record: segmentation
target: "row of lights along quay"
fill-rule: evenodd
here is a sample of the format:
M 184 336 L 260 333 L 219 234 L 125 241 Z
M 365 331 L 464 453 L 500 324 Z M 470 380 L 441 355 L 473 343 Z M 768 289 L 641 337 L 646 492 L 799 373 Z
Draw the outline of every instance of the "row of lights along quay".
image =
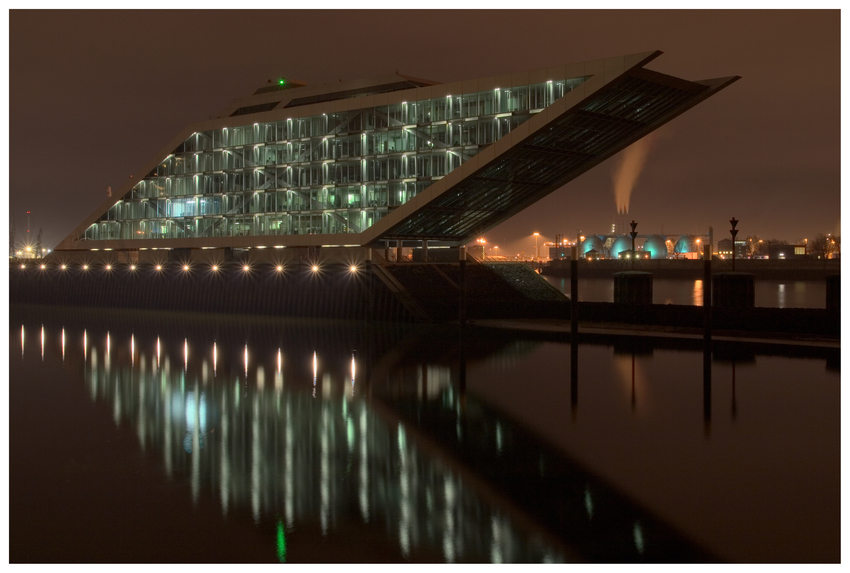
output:
M 236 262 L 223 263 L 153 262 L 131 263 L 92 263 L 80 262 L 68 263 L 44 262 L 32 263 L 23 262 L 11 268 L 23 271 L 28 270 L 82 272 L 100 272 L 107 275 L 120 272 L 133 273 L 151 272 L 160 273 L 176 271 L 184 273 L 207 272 L 214 276 L 221 273 L 230 272 L 249 274 L 256 272 L 269 271 L 273 274 L 279 274 L 302 271 L 314 274 L 330 270 L 347 272 L 351 274 L 356 274 L 364 268 L 364 263 L 343 264 L 339 263 L 323 264 L 317 262 L 297 263 L 258 263 Z

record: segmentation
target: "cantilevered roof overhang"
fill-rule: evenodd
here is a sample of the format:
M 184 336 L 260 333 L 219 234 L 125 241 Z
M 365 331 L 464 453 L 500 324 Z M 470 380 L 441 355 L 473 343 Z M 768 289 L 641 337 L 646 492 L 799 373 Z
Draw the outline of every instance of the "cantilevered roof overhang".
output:
M 460 245 L 470 241 L 562 186 L 740 78 L 737 76 L 693 82 L 645 69 L 644 65 L 662 53 L 658 51 L 629 64 L 627 57 L 605 60 L 604 69 L 556 102 L 487 148 L 363 233 L 365 244 L 388 240 L 436 240 Z

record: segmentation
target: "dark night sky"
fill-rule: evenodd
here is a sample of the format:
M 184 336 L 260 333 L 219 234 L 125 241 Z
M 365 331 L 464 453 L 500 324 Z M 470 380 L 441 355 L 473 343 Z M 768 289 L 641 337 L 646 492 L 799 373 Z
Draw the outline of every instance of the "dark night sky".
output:
M 446 82 L 657 49 L 665 53 L 647 67 L 691 80 L 740 75 L 742 79 L 660 129 L 630 198 L 630 217 L 638 221 L 640 233 L 703 233 L 713 225 L 716 239 L 726 235 L 732 215 L 739 219 L 740 235 L 795 240 L 822 232 L 840 234 L 840 11 L 270 11 L 11 11 L 9 21 L 10 181 L 9 206 L 21 241 L 26 225 L 26 210 L 32 210 L 32 235 L 43 227 L 45 244 L 53 247 L 104 200 L 106 187 L 118 188 L 185 125 L 218 114 L 234 98 L 247 95 L 278 74 L 316 84 L 369 77 L 394 72 Z M 619 154 L 487 233 L 503 254 L 533 250 L 532 231 L 549 240 L 557 233 L 609 232 L 615 209 L 612 177 Z

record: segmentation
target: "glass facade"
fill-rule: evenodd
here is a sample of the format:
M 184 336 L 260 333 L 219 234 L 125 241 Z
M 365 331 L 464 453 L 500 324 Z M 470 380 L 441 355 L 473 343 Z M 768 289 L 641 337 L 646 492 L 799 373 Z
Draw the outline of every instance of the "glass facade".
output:
M 586 80 L 581 77 L 521 86 L 318 115 L 247 124 L 194 133 L 83 233 L 82 239 L 90 240 L 190 238 L 360 233 L 491 144 Z

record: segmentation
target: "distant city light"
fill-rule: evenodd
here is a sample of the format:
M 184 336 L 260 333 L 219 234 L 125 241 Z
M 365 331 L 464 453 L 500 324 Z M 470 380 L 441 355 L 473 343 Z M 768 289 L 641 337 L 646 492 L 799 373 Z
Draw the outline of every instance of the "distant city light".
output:
M 356 273 L 358 269 L 356 265 L 352 265 L 350 266 L 350 270 L 352 273 Z
M 313 273 L 318 272 L 319 268 L 317 265 L 313 265 L 312 268 Z
M 282 265 L 278 265 L 276 268 L 277 272 L 281 272 L 283 271 L 283 267 Z

